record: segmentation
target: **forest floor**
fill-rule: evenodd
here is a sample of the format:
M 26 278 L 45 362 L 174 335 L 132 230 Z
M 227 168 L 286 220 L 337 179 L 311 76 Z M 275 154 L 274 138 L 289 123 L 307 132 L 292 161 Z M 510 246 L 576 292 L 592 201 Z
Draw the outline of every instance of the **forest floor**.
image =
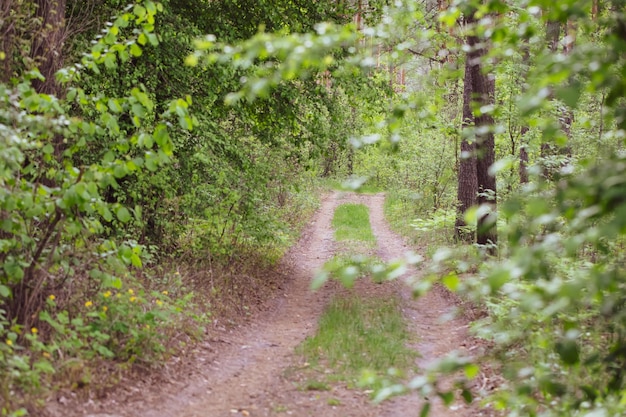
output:
M 335 254 L 338 244 L 334 241 L 331 223 L 336 206 L 348 202 L 365 204 L 370 210 L 370 222 L 377 244 L 374 254 L 386 261 L 401 257 L 409 250 L 402 238 L 390 230 L 383 216 L 384 194 L 366 195 L 336 192 L 325 197 L 320 208 L 298 242 L 283 259 L 280 266 L 287 281 L 274 299 L 269 301 L 260 312 L 245 324 L 231 328 L 215 326 L 208 336 L 188 358 L 175 358 L 161 369 L 157 378 L 150 372 L 123 383 L 120 387 L 96 399 L 81 399 L 61 396 L 50 401 L 43 414 L 52 417 L 245 417 L 278 416 L 383 417 L 418 416 L 423 400 L 416 394 L 395 398 L 374 406 L 367 391 L 339 382 L 322 391 L 313 391 L 302 388 L 312 371 L 295 349 L 306 337 L 315 334 L 318 320 L 332 296 L 343 291 L 366 297 L 399 297 L 403 313 L 413 335 L 411 345 L 419 354 L 416 365 L 420 369 L 452 350 L 465 351 L 474 349 L 467 334 L 468 322 L 460 318 L 442 321 L 456 306 L 441 288 L 417 300 L 412 299 L 410 288 L 400 280 L 378 284 L 362 279 L 349 291 L 332 280 L 316 292 L 310 290 L 311 278 L 320 267 Z M 435 400 L 430 416 L 439 417 L 477 415 L 476 411 L 460 403 L 455 403 L 450 410 Z M 420 271 L 408 271 L 414 275 Z

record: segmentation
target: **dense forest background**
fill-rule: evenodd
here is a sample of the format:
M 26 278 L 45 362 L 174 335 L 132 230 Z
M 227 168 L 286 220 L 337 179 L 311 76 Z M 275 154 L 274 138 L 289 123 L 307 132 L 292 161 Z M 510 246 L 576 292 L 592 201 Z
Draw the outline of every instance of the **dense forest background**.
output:
M 626 165 L 624 160 L 626 69 L 626 11 L 621 0 L 404 1 L 303 1 L 178 0 L 125 2 L 114 0 L 5 0 L 0 7 L 0 332 L 0 393 L 2 415 L 22 415 L 33 408 L 44 391 L 64 384 L 79 389 L 112 376 L 89 371 L 104 363 L 122 368 L 137 363 L 155 365 L 202 334 L 201 327 L 222 311 L 246 309 L 247 298 L 272 289 L 271 270 L 315 209 L 322 186 L 346 178 L 345 187 L 367 186 L 387 192 L 387 216 L 394 225 L 429 246 L 431 276 L 415 288 L 416 296 L 438 282 L 485 311 L 474 332 L 494 347 L 482 358 L 448 358 L 441 363 L 440 373 L 463 371 L 470 381 L 482 365 L 496 366 L 504 381 L 488 401 L 509 415 L 617 416 L 625 406 L 626 319 L 624 313 L 624 256 Z M 426 392 L 435 378 L 409 387 Z

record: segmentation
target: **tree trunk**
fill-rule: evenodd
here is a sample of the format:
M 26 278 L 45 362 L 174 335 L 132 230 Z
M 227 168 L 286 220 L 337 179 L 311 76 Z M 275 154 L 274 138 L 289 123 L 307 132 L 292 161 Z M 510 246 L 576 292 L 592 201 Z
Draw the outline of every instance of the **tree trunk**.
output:
M 477 203 L 476 148 L 475 142 L 463 137 L 461 143 L 461 156 L 458 166 L 458 178 L 457 195 L 458 203 L 457 214 L 455 224 L 455 238 L 461 241 L 474 242 L 474 234 L 467 231 L 464 217 L 464 213 L 471 207 Z M 473 125 L 474 119 L 471 107 L 472 95 L 471 63 L 468 56 L 465 66 L 463 100 L 462 129 L 465 130 Z
M 572 150 L 569 141 L 571 138 L 571 128 L 574 117 L 572 110 L 564 104 L 559 106 L 559 121 L 562 131 L 568 139 L 568 143 L 565 148 L 559 148 L 551 144 L 542 144 L 541 149 L 541 153 L 542 157 L 548 157 L 561 155 L 565 155 L 571 158 Z M 546 24 L 546 40 L 549 49 L 553 54 L 558 52 L 563 28 L 561 22 L 548 21 Z M 575 43 L 576 29 L 576 25 L 570 21 L 565 27 L 566 41 L 563 47 L 563 53 L 568 54 L 572 51 Z M 545 161 L 542 169 L 544 178 L 549 180 L 553 178 L 559 168 L 556 164 L 545 164 Z M 554 99 L 551 94 L 550 99 Z
M 37 8 L 36 15 L 41 21 L 41 30 L 34 36 L 31 55 L 40 71 L 45 78 L 45 81 L 35 80 L 33 84 L 36 90 L 40 93 L 61 96 L 62 90 L 56 81 L 54 75 L 63 65 L 63 45 L 65 38 L 65 14 L 66 0 L 36 0 Z
M 593 21 L 596 22 L 598 18 L 599 10 L 599 0 L 592 0 L 592 5 L 591 16 Z
M 528 154 L 526 150 L 526 145 L 524 139 L 525 134 L 527 133 L 529 129 L 527 126 L 523 126 L 521 131 L 520 138 L 522 142 L 519 152 L 519 178 L 520 184 L 525 184 L 529 182 L 528 167 L 529 158 Z
M 488 113 L 483 113 L 479 110 L 479 114 L 474 117 L 476 132 L 476 173 L 478 193 L 478 205 L 486 205 L 490 207 L 490 213 L 483 215 L 478 219 L 477 230 L 477 244 L 497 244 L 496 213 L 496 177 L 489 174 L 489 169 L 495 161 L 495 142 L 492 127 L 494 123 L 492 115 Z M 470 63 L 472 93 L 478 109 L 495 105 L 495 80 L 483 71 L 482 60 L 487 55 L 487 46 L 476 36 L 471 34 L 468 38 L 469 51 L 467 57 Z M 474 20 L 472 15 L 470 21 Z
M 63 46 L 66 34 L 65 17 L 66 0 L 37 0 L 36 16 L 41 22 L 41 28 L 33 37 L 31 56 L 39 70 L 45 79 L 43 81 L 37 79 L 33 81 L 33 86 L 38 93 L 53 95 L 61 98 L 64 94 L 63 87 L 56 82 L 55 73 L 63 67 Z M 53 138 L 54 154 L 59 161 L 64 149 L 63 139 L 59 134 Z
M 15 26 L 16 24 L 14 20 L 10 20 L 12 12 L 19 13 L 21 10 L 13 11 L 13 8 L 16 7 L 11 0 L 7 0 L 0 3 L 0 53 L 4 54 L 3 58 L 0 62 L 2 65 L 2 70 L 0 73 L 0 82 L 7 83 L 13 75 L 13 56 L 15 32 Z

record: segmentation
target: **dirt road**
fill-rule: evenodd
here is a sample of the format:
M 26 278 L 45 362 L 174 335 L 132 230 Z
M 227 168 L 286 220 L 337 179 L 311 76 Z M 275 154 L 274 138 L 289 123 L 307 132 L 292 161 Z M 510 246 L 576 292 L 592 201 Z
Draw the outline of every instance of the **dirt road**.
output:
M 369 206 L 372 228 L 377 240 L 377 255 L 386 261 L 402 256 L 408 249 L 401 238 L 391 232 L 383 218 L 384 195 L 334 194 L 327 196 L 297 245 L 287 254 L 282 265 L 289 273 L 288 283 L 280 296 L 270 303 L 270 309 L 239 330 L 225 331 L 205 342 L 195 356 L 195 370 L 189 375 L 172 374 L 171 380 L 154 386 L 127 387 L 125 395 L 99 402 L 90 401 L 80 407 L 57 404 L 49 409 L 50 415 L 92 417 L 209 417 L 246 416 L 255 417 L 278 416 L 379 417 L 418 416 L 422 400 L 415 395 L 397 398 L 374 407 L 365 391 L 338 385 L 327 391 L 310 391 L 302 389 L 298 371 L 306 366 L 293 351 L 305 338 L 315 332 L 318 318 L 332 295 L 338 291 L 346 291 L 333 282 L 316 292 L 309 290 L 311 277 L 336 251 L 331 221 L 335 208 L 343 202 L 359 202 Z M 441 355 L 463 345 L 467 328 L 462 321 L 441 322 L 440 317 L 452 308 L 449 301 L 436 292 L 418 300 L 413 300 L 406 285 L 399 281 L 378 285 L 362 279 L 353 291 L 382 296 L 401 294 L 404 314 L 409 321 L 411 332 L 417 336 L 414 347 L 421 353 L 417 365 L 422 368 Z M 437 403 L 430 415 L 438 417 L 471 415 L 462 405 L 450 410 Z

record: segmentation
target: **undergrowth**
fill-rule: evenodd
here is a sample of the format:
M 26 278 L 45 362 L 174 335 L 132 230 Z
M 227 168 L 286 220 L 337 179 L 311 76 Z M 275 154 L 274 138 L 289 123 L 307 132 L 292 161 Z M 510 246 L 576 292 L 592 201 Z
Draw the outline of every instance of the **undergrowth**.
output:
M 156 370 L 172 356 L 187 350 L 205 336 L 207 330 L 213 326 L 228 327 L 254 314 L 265 300 L 269 299 L 281 284 L 282 276 L 275 271 L 276 263 L 294 242 L 318 205 L 318 187 L 308 186 L 289 196 L 283 207 L 276 208 L 274 215 L 288 226 L 289 232 L 272 241 L 271 245 L 255 247 L 243 240 L 236 256 L 221 258 L 199 251 L 183 260 L 165 256 L 144 256 L 144 269 L 129 269 L 120 281 L 108 287 L 90 285 L 89 276 L 74 276 L 72 292 L 62 290 L 50 292 L 32 326 L 28 329 L 10 322 L 0 309 L 0 416 L 36 415 L 51 391 L 72 391 L 80 398 L 90 392 L 116 386 L 121 376 L 131 371 L 136 366 Z
M 453 238 L 454 232 L 455 214 L 453 210 L 441 209 L 433 212 L 425 210 L 419 202 L 418 194 L 394 190 L 386 194 L 384 209 L 385 216 L 393 230 L 409 239 L 413 245 L 422 247 L 426 246 L 429 252 L 435 251 L 435 247 L 454 244 Z

